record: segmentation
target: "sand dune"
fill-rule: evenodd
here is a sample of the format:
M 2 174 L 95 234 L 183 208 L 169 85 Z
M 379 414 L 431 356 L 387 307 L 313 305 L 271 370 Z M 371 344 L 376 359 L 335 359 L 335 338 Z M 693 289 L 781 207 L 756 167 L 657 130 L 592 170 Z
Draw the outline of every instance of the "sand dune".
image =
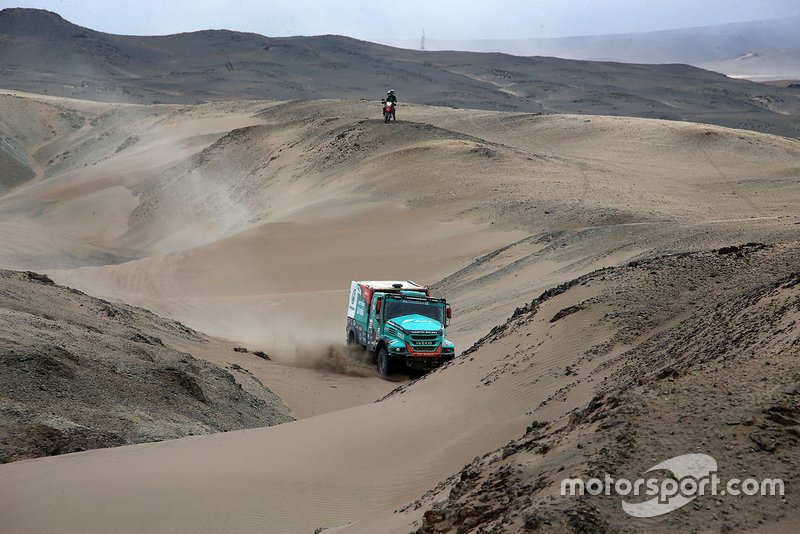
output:
M 327 101 L 296 103 L 229 103 L 198 106 L 124 106 L 85 117 L 96 126 L 79 128 L 63 149 L 70 151 L 71 165 L 0 200 L 0 211 L 8 221 L 26 221 L 23 247 L 16 231 L 4 235 L 11 266 L 47 269 L 56 279 L 101 296 L 121 299 L 179 319 L 203 332 L 256 344 L 280 344 L 280 337 L 339 340 L 341 302 L 350 279 L 380 276 L 406 277 L 440 283 L 455 296 L 479 288 L 467 300 L 455 328 L 460 344 L 473 342 L 486 328 L 484 309 L 504 318 L 518 303 L 512 296 L 531 298 L 539 290 L 602 266 L 612 265 L 654 250 L 681 250 L 717 246 L 731 242 L 763 241 L 768 234 L 789 235 L 794 231 L 797 141 L 715 127 L 626 118 L 548 117 L 409 106 L 400 109 L 406 121 L 387 126 L 370 117 L 376 111 L 367 102 Z M 479 296 L 490 276 L 504 297 Z M 375 250 L 391 234 L 390 250 Z M 120 128 L 120 116 L 137 119 Z M 140 141 L 116 151 L 130 137 Z M 22 260 L 14 264 L 14 242 Z M 76 241 L 85 252 L 76 260 Z M 477 269 L 472 262 L 490 253 Z M 30 250 L 39 242 L 43 257 Z
M 345 100 L 294 102 L 245 101 L 192 105 L 115 105 L 10 93 L 0 98 L 6 128 L 22 128 L 31 112 L 59 123 L 57 135 L 43 127 L 18 140 L 37 176 L 0 196 L 0 263 L 5 267 L 41 269 L 58 281 L 103 298 L 142 306 L 222 339 L 191 354 L 228 367 L 237 363 L 279 396 L 300 420 L 282 425 L 14 463 L 0 468 L 0 514 L 8 531 L 234 531 L 307 532 L 323 526 L 359 532 L 402 531 L 441 524 L 460 503 L 453 476 L 468 463 L 490 478 L 496 466 L 483 456 L 521 438 L 535 419 L 550 433 L 604 392 L 655 380 L 653 375 L 671 366 L 701 387 L 703 383 L 676 354 L 699 349 L 663 343 L 647 360 L 648 343 L 672 333 L 691 340 L 690 318 L 712 318 L 714 308 L 791 277 L 797 266 L 800 143 L 795 139 L 701 124 L 617 117 L 507 113 L 408 105 L 399 108 L 397 123 L 383 125 L 372 102 Z M 347 285 L 352 278 L 415 278 L 449 299 L 455 310 L 451 335 L 460 350 L 493 333 L 456 362 L 409 385 L 372 376 L 368 365 L 341 353 Z M 782 363 L 766 376 L 777 390 L 785 385 L 793 310 L 778 305 L 785 330 L 770 350 Z M 553 482 L 556 453 L 531 459 L 532 479 L 542 470 Z M 518 517 L 480 519 L 480 525 L 520 525 L 529 503 L 515 507 Z M 612 509 L 596 503 L 592 514 L 612 525 L 624 524 Z M 271 363 L 231 349 L 235 343 L 270 353 Z M 768 243 L 721 254 L 710 250 L 746 242 Z M 675 397 L 687 404 L 698 393 L 688 386 Z M 720 402 L 697 410 L 699 416 L 713 416 Z M 568 465 L 584 469 L 594 457 L 588 455 Z M 793 285 L 780 292 L 788 304 L 796 297 Z M 659 457 L 672 449 L 649 448 L 648 454 Z M 768 519 L 779 521 L 778 510 L 768 509 Z M 768 338 L 741 330 L 755 342 Z M 720 453 L 722 441 L 704 445 Z M 542 508 L 545 520 L 558 509 Z M 575 279 L 557 291 L 542 292 Z

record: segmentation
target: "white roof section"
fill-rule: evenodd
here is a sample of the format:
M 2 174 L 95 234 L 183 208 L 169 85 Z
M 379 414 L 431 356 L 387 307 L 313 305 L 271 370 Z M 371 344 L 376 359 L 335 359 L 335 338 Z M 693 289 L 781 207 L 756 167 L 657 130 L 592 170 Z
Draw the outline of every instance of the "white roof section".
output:
M 393 286 L 396 284 L 402 284 L 402 290 L 413 290 L 424 291 L 426 290 L 426 286 L 421 285 L 409 280 L 402 280 L 398 281 L 356 281 L 356 283 L 365 285 L 370 287 L 377 291 L 386 290 L 398 290 Z

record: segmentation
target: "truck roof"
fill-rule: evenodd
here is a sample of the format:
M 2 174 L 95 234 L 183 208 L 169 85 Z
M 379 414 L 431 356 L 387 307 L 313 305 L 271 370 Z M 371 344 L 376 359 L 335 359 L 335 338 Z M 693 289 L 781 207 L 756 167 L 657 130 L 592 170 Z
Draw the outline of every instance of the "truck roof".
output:
M 398 289 L 414 291 L 428 292 L 426 287 L 409 280 L 402 280 L 400 281 L 355 281 L 355 283 L 371 288 L 374 291 L 395 291 Z M 394 284 L 401 284 L 402 288 L 396 288 Z

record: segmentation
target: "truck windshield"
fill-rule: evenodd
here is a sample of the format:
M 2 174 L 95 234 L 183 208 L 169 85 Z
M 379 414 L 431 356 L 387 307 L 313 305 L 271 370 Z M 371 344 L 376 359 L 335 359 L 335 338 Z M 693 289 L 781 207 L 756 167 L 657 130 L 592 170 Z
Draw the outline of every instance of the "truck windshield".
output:
M 386 320 L 407 315 L 418 314 L 435 320 L 444 325 L 444 306 L 440 303 L 428 303 L 416 301 L 405 301 L 389 299 L 385 304 L 385 316 Z

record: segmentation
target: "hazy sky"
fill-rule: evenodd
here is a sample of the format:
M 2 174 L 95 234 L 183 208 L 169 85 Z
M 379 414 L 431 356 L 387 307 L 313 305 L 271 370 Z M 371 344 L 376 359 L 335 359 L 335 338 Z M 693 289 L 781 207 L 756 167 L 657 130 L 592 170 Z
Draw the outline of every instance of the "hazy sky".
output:
M 423 27 L 429 39 L 528 38 L 618 33 L 687 27 L 800 15 L 800 0 L 548 0 L 530 1 L 494 0 L 474 1 L 401 0 L 394 2 L 368 2 L 353 0 L 326 1 L 298 0 L 64 0 L 16 1 L 0 0 L 0 7 L 36 7 L 54 11 L 76 24 L 111 33 L 144 35 L 165 34 L 213 28 L 250 31 L 272 36 L 325 34 L 334 33 L 370 40 L 419 38 Z

